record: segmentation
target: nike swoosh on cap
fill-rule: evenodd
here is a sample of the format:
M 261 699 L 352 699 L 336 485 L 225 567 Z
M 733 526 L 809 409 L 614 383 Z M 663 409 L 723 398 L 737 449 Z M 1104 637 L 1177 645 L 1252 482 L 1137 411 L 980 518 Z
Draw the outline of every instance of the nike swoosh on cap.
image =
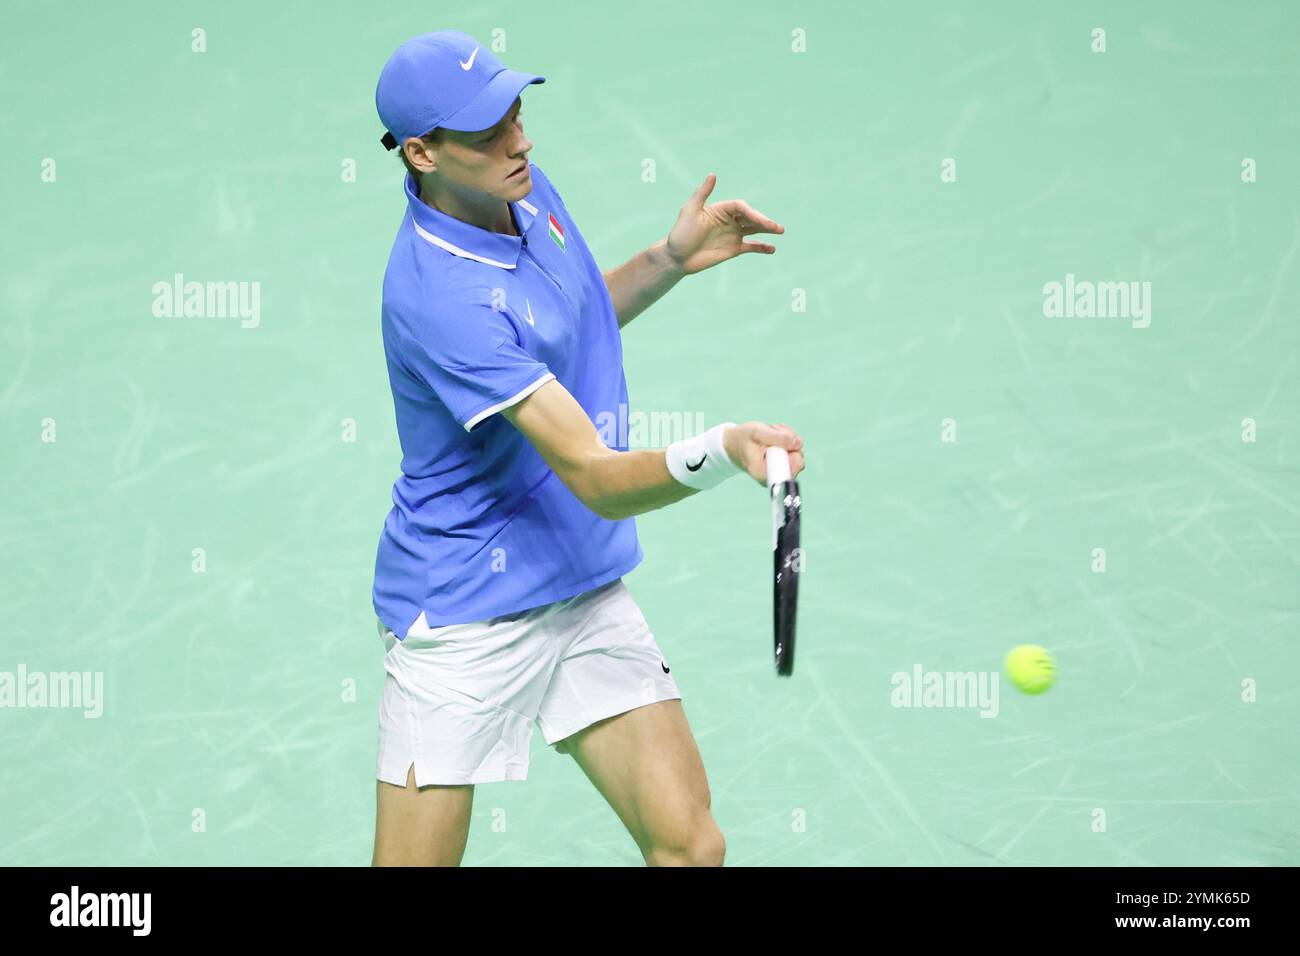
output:
M 462 69 L 468 71 L 472 66 L 477 54 L 479 47 L 476 47 L 468 61 L 463 61 L 465 62 L 458 61 Z

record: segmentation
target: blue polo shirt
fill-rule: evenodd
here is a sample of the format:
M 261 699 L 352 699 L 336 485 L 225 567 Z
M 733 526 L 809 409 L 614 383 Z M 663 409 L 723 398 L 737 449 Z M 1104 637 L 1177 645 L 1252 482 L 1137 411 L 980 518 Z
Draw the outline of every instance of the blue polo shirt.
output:
M 400 638 L 421 615 L 433 627 L 482 620 L 569 598 L 623 576 L 642 560 L 634 519 L 611 521 L 597 516 L 572 494 L 526 438 L 499 413 L 552 379 L 560 381 L 594 421 L 628 403 L 617 317 L 601 272 L 556 190 L 534 163 L 531 194 L 509 205 L 521 237 L 491 232 L 443 214 L 420 200 L 415 179 L 405 176 L 407 210 L 394 242 L 383 283 L 382 333 L 403 458 L 377 552 L 373 597 L 377 616 Z M 611 446 L 626 451 L 626 435 L 618 435 Z

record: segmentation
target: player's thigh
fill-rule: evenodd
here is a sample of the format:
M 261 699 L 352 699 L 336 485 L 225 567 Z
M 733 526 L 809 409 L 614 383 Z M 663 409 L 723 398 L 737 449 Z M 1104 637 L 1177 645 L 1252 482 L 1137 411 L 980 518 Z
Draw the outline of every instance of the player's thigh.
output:
M 571 755 L 619 817 L 644 853 L 720 855 L 722 838 L 711 812 L 711 795 L 703 762 L 679 699 L 656 702 L 598 722 L 565 739 L 557 750 Z
M 459 866 L 466 848 L 474 791 L 474 785 L 428 785 L 416 788 L 413 765 L 409 772 L 405 789 L 382 781 L 377 782 L 375 843 L 372 866 Z

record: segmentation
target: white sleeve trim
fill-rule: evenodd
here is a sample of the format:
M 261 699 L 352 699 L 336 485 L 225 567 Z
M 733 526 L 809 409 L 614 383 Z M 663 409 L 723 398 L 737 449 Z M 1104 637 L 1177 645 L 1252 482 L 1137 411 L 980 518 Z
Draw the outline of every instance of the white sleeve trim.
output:
M 554 373 L 548 372 L 509 398 L 481 411 L 472 417 L 464 426 L 467 432 L 472 430 L 475 425 L 490 416 L 517 403 L 535 391 L 548 381 L 555 378 Z

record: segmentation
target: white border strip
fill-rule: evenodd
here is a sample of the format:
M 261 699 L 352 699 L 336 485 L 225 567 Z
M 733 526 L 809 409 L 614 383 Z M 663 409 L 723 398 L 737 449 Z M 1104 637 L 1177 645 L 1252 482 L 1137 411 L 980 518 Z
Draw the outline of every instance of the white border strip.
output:
M 515 265 L 476 255 L 458 247 L 428 232 L 419 223 L 412 220 L 416 232 L 422 237 L 431 243 L 455 255 L 505 269 L 514 269 Z
M 513 396 L 493 406 L 478 413 L 463 426 L 467 432 L 472 430 L 474 426 L 486 418 L 520 401 L 535 391 L 548 381 L 555 378 L 554 373 L 548 372 L 540 378 L 524 388 Z

